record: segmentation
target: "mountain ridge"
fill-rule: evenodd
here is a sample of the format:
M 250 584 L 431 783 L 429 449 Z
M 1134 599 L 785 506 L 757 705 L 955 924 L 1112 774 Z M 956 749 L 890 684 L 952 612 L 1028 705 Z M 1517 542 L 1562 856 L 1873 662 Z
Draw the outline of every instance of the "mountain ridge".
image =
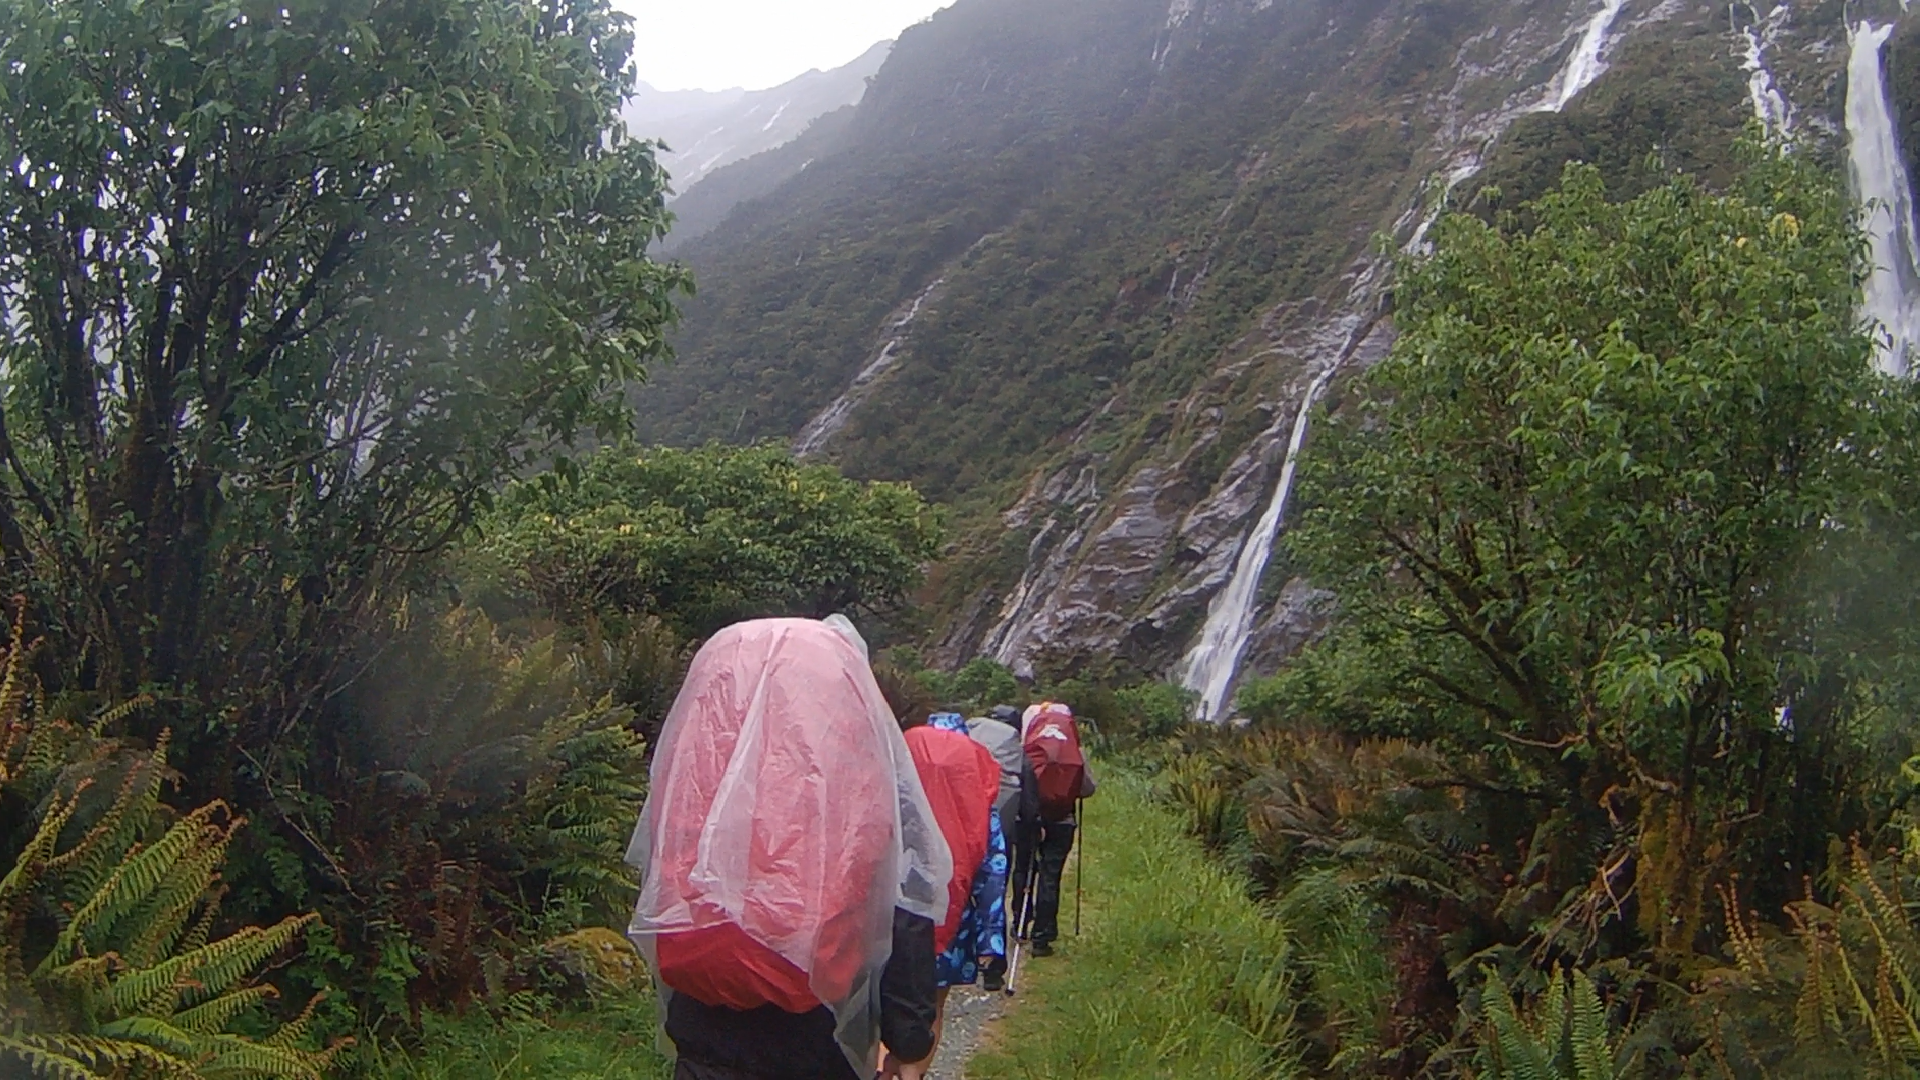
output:
M 640 80 L 621 112 L 630 135 L 660 140 L 666 145 L 658 157 L 674 181 L 674 202 L 688 193 L 716 169 L 784 145 L 799 137 L 818 117 L 860 102 L 868 80 L 882 65 L 893 43 L 881 40 L 847 63 L 827 70 L 813 69 L 770 88 L 752 91 L 737 87 L 720 90 L 659 90 Z
M 1057 3 L 1043 25 L 996 17 L 1028 6 L 1005 0 L 963 0 L 903 35 L 864 99 L 800 171 L 771 184 L 681 251 L 705 283 L 679 342 L 683 358 L 637 401 L 642 435 L 663 441 L 794 439 L 857 474 L 911 480 L 954 506 L 963 534 L 933 580 L 932 658 L 946 664 L 987 654 L 1025 673 L 1104 662 L 1158 674 L 1176 673 L 1271 496 L 1309 386 L 1337 406 L 1342 382 L 1383 352 L 1392 334 L 1378 235 L 1415 245 L 1441 203 L 1493 212 L 1477 193 L 1490 184 L 1508 207 L 1546 188 L 1567 159 L 1595 160 L 1621 195 L 1679 168 L 1715 181 L 1735 165 L 1734 143 L 1753 111 L 1745 30 L 1771 18 L 1765 69 L 1796 112 L 1810 153 L 1835 154 L 1846 10 L 1840 3 L 1775 6 L 1731 26 L 1719 9 L 1669 0 L 1617 3 L 1593 54 L 1597 77 L 1559 104 L 1566 74 L 1606 7 L 1563 0 L 1329 3 L 1199 0 L 1112 5 Z M 1249 661 L 1269 669 L 1323 622 L 1326 598 L 1290 572 L 1277 551 L 1259 593 Z M 814 428 L 862 377 L 855 401 L 823 440 Z M 1910 124 L 1920 124 L 1920 86 L 1895 89 Z M 1892 49 L 1913 49 L 1915 20 L 1906 19 Z

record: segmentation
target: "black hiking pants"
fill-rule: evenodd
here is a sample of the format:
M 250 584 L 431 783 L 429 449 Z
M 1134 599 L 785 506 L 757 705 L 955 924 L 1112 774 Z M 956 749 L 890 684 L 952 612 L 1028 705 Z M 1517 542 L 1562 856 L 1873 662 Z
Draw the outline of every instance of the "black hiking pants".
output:
M 1053 942 L 1059 935 L 1058 922 L 1061 883 L 1065 866 L 1074 842 L 1075 826 L 1074 822 L 1042 822 L 1036 843 L 1023 844 L 1017 854 L 1015 879 L 1016 891 L 1014 908 L 1017 918 L 1023 918 L 1028 901 L 1034 904 L 1031 940 L 1036 944 Z M 1026 893 L 1029 880 L 1034 882 L 1033 896 L 1029 897 Z M 1038 863 L 1037 881 L 1032 875 L 1036 855 Z

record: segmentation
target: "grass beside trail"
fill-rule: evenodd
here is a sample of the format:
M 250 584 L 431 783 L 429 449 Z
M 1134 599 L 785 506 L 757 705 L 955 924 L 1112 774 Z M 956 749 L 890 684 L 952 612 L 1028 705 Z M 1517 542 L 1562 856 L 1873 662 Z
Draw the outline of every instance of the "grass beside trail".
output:
M 1286 1049 L 1293 1000 L 1282 930 L 1246 898 L 1242 885 L 1210 859 L 1170 813 L 1150 800 L 1144 781 L 1109 769 L 1098 795 L 1084 806 L 1085 866 L 1083 927 L 1079 938 L 1072 937 L 1073 863 L 1062 893 L 1062 937 L 1055 957 L 1023 961 L 1020 992 L 1008 1017 L 986 1036 L 987 1044 L 967 1067 L 967 1080 L 1041 1080 L 1197 1077 L 1225 1079 L 1286 1077 L 1298 1074 Z
M 1294 987 L 1287 981 L 1286 942 L 1280 927 L 1248 901 L 1239 882 L 1209 858 L 1170 812 L 1152 802 L 1142 779 L 1109 768 L 1098 796 L 1085 804 L 1086 864 L 1082 933 L 1072 936 L 1073 863 L 1063 890 L 1061 939 L 1055 957 L 1022 961 L 1021 992 L 967 1068 L 968 1080 L 1159 1080 L 1190 1077 L 1211 1080 L 1273 1080 L 1298 1074 L 1286 1052 Z M 477 1012 L 464 1018 L 429 1017 L 422 1047 L 412 1052 L 389 1048 L 370 1063 L 370 1075 L 401 1080 L 667 1080 L 672 1064 L 656 1050 L 656 1014 L 650 997 L 638 995 L 589 1008 L 501 1021 Z
M 461 1018 L 428 1016 L 422 1046 L 413 1052 L 389 1047 L 368 1063 L 368 1074 L 393 1080 L 665 1080 L 672 1074 L 672 1062 L 657 1051 L 657 1014 L 651 997 L 638 995 L 624 1000 L 607 1000 L 592 1008 L 573 1009 L 546 1016 L 498 1019 L 478 1011 Z

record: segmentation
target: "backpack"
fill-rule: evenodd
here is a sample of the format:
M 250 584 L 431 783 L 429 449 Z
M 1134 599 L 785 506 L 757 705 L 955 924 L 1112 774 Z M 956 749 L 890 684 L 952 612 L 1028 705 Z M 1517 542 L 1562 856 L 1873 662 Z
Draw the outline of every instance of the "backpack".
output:
M 1012 724 L 993 718 L 969 718 L 966 722 L 971 737 L 989 751 L 995 759 L 1000 771 L 998 792 L 994 805 L 1000 814 L 1004 828 L 1011 829 L 1016 821 L 1023 774 L 1027 766 L 1023 747 L 1017 727 L 1018 717 L 1016 713 Z
M 938 838 L 938 828 L 898 729 L 856 646 L 813 620 L 759 620 L 722 629 L 698 652 L 658 741 L 647 806 L 628 857 L 645 870 L 630 934 L 647 951 L 660 984 L 705 1004 L 745 1011 L 768 1005 L 796 1014 L 863 995 L 887 953 L 895 907 L 909 904 L 904 868 Z M 931 917 L 945 906 L 946 877 L 935 873 L 923 901 Z
M 1025 755 L 1032 766 L 1037 781 L 1041 820 L 1062 821 L 1072 817 L 1085 783 L 1086 764 L 1073 715 L 1067 706 L 1056 703 L 1045 703 L 1028 726 L 1023 742 Z
M 962 730 L 934 726 L 942 717 L 936 716 L 933 722 L 909 730 L 904 737 L 939 828 L 950 848 L 953 867 L 945 916 L 935 927 L 935 952 L 944 952 L 958 932 L 977 871 L 990 850 L 990 816 L 998 787 L 999 769 L 990 751 L 966 735 L 957 715 L 951 718 Z

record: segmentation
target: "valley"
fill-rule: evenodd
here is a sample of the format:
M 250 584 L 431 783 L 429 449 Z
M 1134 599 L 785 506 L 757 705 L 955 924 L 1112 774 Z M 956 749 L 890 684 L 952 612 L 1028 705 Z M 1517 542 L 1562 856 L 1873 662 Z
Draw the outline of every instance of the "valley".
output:
M 1664 168 L 1724 177 L 1745 123 L 1793 123 L 1809 154 L 1844 155 L 1847 136 L 1847 96 L 1850 25 L 1869 24 L 1890 53 L 1912 53 L 1912 30 L 1891 44 L 1899 14 L 1812 3 L 1727 11 L 1678 3 L 1279 4 L 1217 0 L 1211 3 L 1046 5 L 1044 18 L 1019 18 L 988 3 L 961 5 L 907 34 L 843 129 L 808 146 L 808 164 L 679 251 L 709 285 L 687 309 L 677 360 L 637 402 L 642 434 L 667 441 L 786 439 L 859 475 L 913 481 L 961 514 L 961 546 L 940 573 L 935 656 L 947 663 L 986 654 L 1026 675 L 1107 659 L 1142 673 L 1177 676 L 1223 710 L 1242 657 L 1266 672 L 1313 633 L 1321 605 L 1310 585 L 1278 567 L 1262 588 L 1271 539 L 1283 527 L 1287 465 L 1313 399 L 1332 394 L 1391 343 L 1387 265 L 1375 237 L 1416 249 L 1442 207 L 1487 208 L 1486 186 L 1511 206 L 1544 190 L 1570 158 L 1597 162 L 1622 195 L 1646 186 Z M 1886 130 L 1915 124 L 1915 90 L 1895 78 Z M 1915 293 L 1897 269 L 1887 283 L 1875 311 L 1894 312 Z M 1912 216 L 1891 203 L 1889 224 Z

